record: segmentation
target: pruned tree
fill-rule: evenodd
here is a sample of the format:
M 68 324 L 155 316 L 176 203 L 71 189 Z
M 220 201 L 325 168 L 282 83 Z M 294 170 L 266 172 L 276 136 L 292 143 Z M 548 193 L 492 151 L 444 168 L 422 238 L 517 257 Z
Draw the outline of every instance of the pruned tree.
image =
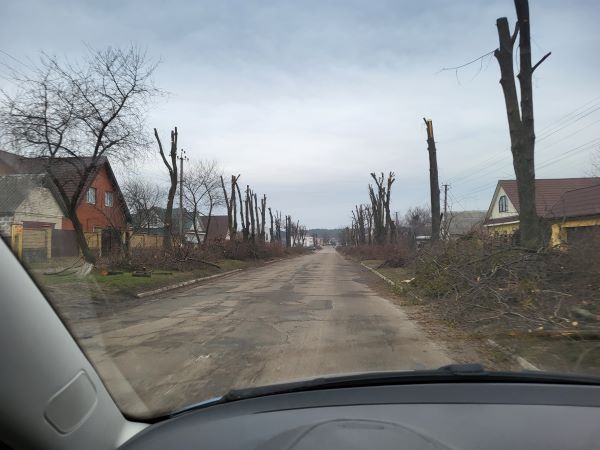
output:
M 372 208 L 365 204 L 364 208 L 364 212 L 366 227 L 367 237 L 367 241 L 368 245 L 372 245 L 372 237 L 373 219 L 373 215 L 371 209 Z
M 438 175 L 437 156 L 437 152 L 433 129 L 433 125 L 432 120 L 423 118 L 426 126 L 427 138 L 427 147 L 429 158 L 430 182 L 430 192 L 432 219 L 431 240 L 435 241 L 439 240 L 440 236 L 441 212 L 440 214 L 440 193 Z
M 242 200 L 241 189 L 240 191 L 239 185 L 236 180 L 235 188 L 237 192 L 239 204 L 240 219 L 241 223 L 242 231 L 242 235 L 243 241 L 248 241 L 249 231 L 248 211 L 248 207 L 247 202 Z M 244 209 L 246 213 L 244 217 Z
M 254 198 L 254 195 L 252 191 L 247 184 L 246 193 L 246 197 L 245 202 L 246 212 L 247 228 L 249 231 L 249 237 L 251 241 L 255 240 L 256 231 L 255 226 Z M 249 216 L 249 222 L 247 221 Z
M 519 228 L 521 245 L 534 250 L 542 245 L 543 239 L 541 221 L 536 212 L 535 197 L 535 171 L 534 158 L 535 142 L 534 119 L 532 88 L 532 74 L 551 53 L 545 54 L 536 64 L 532 65 L 530 34 L 530 20 L 528 0 L 514 0 L 517 16 L 517 22 L 511 35 L 507 17 L 498 18 L 496 22 L 499 40 L 499 46 L 494 53 L 499 65 L 501 74 L 500 82 L 503 92 L 508 120 L 514 168 L 518 187 L 519 209 Z M 518 36 L 519 40 L 518 50 L 519 56 L 519 73 L 517 77 L 519 81 L 520 90 L 518 94 L 516 85 L 513 58 L 513 50 Z
M 282 216 L 281 211 L 276 211 L 275 222 L 275 235 L 278 242 L 282 242 L 281 230 L 281 226 Z
M 274 220 L 271 207 L 268 208 L 269 212 L 270 222 L 270 227 L 269 232 L 270 242 L 273 242 L 275 239 L 274 232 Z
M 230 189 L 230 193 L 228 193 L 222 174 L 220 177 L 224 203 L 226 207 L 228 218 L 228 228 L 231 241 L 236 238 L 237 230 L 237 209 L 236 192 L 237 182 L 240 176 L 239 173 L 237 176 L 233 175 L 231 176 Z
M 266 194 L 263 194 L 261 201 L 260 213 L 261 217 L 261 224 L 260 239 L 261 241 L 265 241 L 266 237 L 265 225 L 266 219 L 267 199 Z
M 292 245 L 292 220 L 291 216 L 287 215 L 285 217 L 285 223 L 286 243 L 286 247 L 291 247 Z
M 148 148 L 144 124 L 149 102 L 158 92 L 151 80 L 156 66 L 134 45 L 127 49 L 109 48 L 102 50 L 90 50 L 86 58 L 79 64 L 70 63 L 42 53 L 40 62 L 27 73 L 12 69 L 13 90 L 0 92 L 0 128 L 3 140 L 7 145 L 28 156 L 44 157 L 44 169 L 56 187 L 66 215 L 73 225 L 79 247 L 86 261 L 92 263 L 96 262 L 96 254 L 89 248 L 77 210 L 95 172 L 109 157 L 119 161 L 132 161 Z M 66 169 L 74 176 L 64 177 Z
M 164 226 L 163 239 L 163 245 L 165 249 L 170 249 L 172 245 L 173 206 L 178 184 L 178 168 L 177 164 L 178 150 L 178 131 L 176 126 L 171 132 L 170 137 L 170 142 L 169 161 L 166 156 L 157 129 L 154 127 L 154 133 L 158 146 L 160 155 L 169 175 L 170 184 L 167 196 L 167 202 L 163 222 Z
M 371 173 L 377 189 L 374 189 L 372 185 L 368 186 L 371 203 L 371 211 L 373 223 L 373 228 L 374 240 L 376 244 L 383 244 L 390 238 L 395 227 L 391 218 L 390 210 L 391 188 L 395 180 L 394 172 L 389 172 L 386 186 L 385 176 L 382 172 L 379 177 L 375 173 Z
M 386 237 L 389 242 L 394 242 L 396 235 L 396 226 L 393 220 L 391 215 L 390 208 L 391 192 L 392 186 L 395 180 L 395 174 L 392 172 L 390 172 L 387 179 L 387 186 L 386 193 L 384 201 L 384 207 L 386 219 Z

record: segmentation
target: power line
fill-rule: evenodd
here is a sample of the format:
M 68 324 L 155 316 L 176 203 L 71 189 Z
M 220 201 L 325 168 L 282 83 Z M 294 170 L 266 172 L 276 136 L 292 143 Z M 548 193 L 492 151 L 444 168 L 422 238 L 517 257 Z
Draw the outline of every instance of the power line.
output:
M 600 96 L 597 96 L 563 116 L 540 129 L 538 136 L 537 141 L 542 141 L 557 132 L 587 117 L 600 109 L 600 102 L 593 104 L 600 100 Z M 508 159 L 512 156 L 508 153 L 509 148 L 500 153 L 487 157 L 487 158 L 462 170 L 463 173 L 468 172 L 465 176 L 457 175 L 447 180 L 450 182 L 463 181 L 466 179 L 474 177 L 478 174 L 475 170 L 482 167 Z M 570 122 L 569 124 L 563 126 L 564 122 Z

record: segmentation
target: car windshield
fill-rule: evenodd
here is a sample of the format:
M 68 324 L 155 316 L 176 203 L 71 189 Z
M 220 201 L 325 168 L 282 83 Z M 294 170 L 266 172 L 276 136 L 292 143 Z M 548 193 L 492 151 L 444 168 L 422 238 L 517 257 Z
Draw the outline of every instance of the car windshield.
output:
M 0 234 L 52 305 L 96 370 L 124 415 L 138 419 L 156 418 L 238 389 L 344 374 L 433 369 L 453 363 L 477 363 L 492 371 L 528 371 L 600 376 L 600 92 L 597 86 L 599 3 L 528 0 L 391 2 L 378 0 L 341 2 L 178 1 L 86 2 L 3 1 L 0 26 Z

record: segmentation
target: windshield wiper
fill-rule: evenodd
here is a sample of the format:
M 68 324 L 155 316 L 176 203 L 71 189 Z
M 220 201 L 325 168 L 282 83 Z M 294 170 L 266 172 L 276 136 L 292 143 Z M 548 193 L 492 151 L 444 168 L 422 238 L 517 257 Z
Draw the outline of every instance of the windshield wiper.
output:
M 323 377 L 286 383 L 232 390 L 223 396 L 186 407 L 171 414 L 173 416 L 192 410 L 223 403 L 272 395 L 319 390 L 376 386 L 429 383 L 486 382 L 519 383 L 563 384 L 586 385 L 600 385 L 600 378 L 566 374 L 558 374 L 536 371 L 507 372 L 499 371 L 487 371 L 481 364 L 451 364 L 436 369 L 424 370 L 389 372 L 375 372 L 337 376 Z

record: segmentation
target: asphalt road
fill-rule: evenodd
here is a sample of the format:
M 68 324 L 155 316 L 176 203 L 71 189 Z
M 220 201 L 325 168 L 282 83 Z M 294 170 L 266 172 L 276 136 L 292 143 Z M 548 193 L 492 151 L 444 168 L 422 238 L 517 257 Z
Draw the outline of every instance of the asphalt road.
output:
M 75 331 L 121 408 L 133 415 L 163 412 L 220 395 L 231 389 L 275 383 L 330 374 L 385 370 L 404 370 L 437 367 L 451 362 L 440 346 L 430 341 L 414 322 L 410 321 L 401 308 L 375 293 L 367 284 L 367 277 L 373 276 L 358 265 L 345 260 L 330 247 L 318 252 L 242 272 L 185 290 L 165 295 L 98 321 L 87 321 Z

